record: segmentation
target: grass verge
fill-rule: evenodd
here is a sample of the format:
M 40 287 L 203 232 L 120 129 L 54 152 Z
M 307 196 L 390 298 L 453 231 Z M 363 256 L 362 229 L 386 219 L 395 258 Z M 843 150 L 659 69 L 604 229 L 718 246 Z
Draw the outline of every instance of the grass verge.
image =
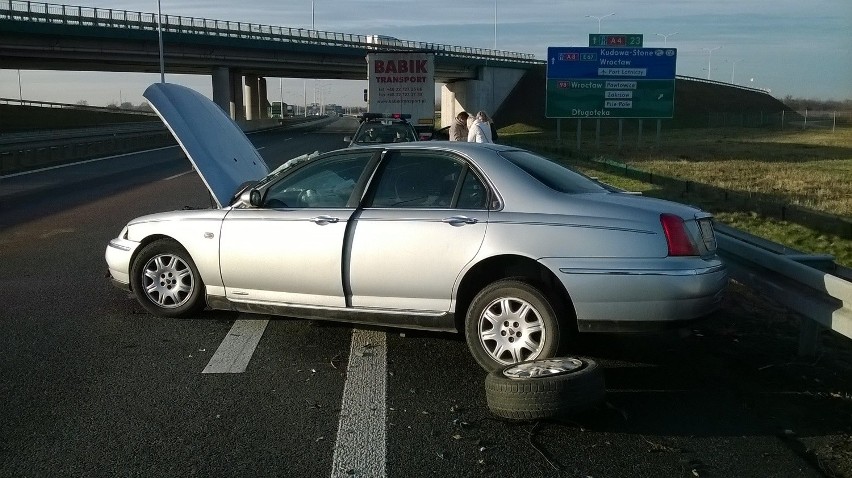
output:
M 617 138 L 605 134 L 595 141 L 593 127 L 590 136 L 581 136 L 581 150 L 571 149 L 558 156 L 550 153 L 544 154 L 618 188 L 641 192 L 645 195 L 691 204 L 713 213 L 720 222 L 804 252 L 833 255 L 839 264 L 852 268 L 852 240 L 825 233 L 794 223 L 764 217 L 739 202 L 734 210 L 731 203 L 619 176 L 586 159 L 594 157 L 606 157 L 655 174 L 683 179 L 736 191 L 758 193 L 825 212 L 852 217 L 852 129 L 839 129 L 835 131 L 775 131 L 744 129 L 666 131 L 658 146 L 651 135 L 646 146 L 635 144 L 619 148 Z M 557 143 L 555 133 L 517 125 L 500 130 L 502 141 L 533 150 L 543 150 Z M 572 145 L 576 148 L 576 137 L 571 137 Z

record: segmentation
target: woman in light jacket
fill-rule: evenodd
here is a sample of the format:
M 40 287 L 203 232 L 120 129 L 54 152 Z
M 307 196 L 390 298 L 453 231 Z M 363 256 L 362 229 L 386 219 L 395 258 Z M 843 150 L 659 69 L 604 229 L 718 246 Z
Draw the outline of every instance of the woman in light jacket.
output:
M 469 129 L 467 141 L 469 142 L 486 143 L 493 143 L 490 124 L 490 120 L 487 114 L 483 111 L 479 111 L 476 115 L 474 120 Z

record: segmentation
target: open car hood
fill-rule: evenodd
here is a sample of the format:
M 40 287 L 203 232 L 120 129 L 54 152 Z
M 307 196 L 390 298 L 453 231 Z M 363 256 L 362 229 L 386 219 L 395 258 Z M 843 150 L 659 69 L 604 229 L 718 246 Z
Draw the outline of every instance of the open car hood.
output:
M 190 88 L 168 83 L 155 83 L 146 89 L 144 96 L 169 129 L 201 177 L 220 209 L 229 204 L 239 188 L 247 182 L 260 180 L 268 174 L 269 170 L 265 162 L 240 128 L 211 100 Z

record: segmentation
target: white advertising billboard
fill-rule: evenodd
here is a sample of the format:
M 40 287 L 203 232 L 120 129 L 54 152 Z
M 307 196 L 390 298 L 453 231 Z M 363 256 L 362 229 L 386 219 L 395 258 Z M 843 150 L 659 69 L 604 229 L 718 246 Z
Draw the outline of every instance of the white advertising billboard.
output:
M 424 53 L 397 52 L 391 53 L 377 52 L 367 54 L 369 88 L 368 92 L 369 112 L 391 114 L 398 113 L 411 115 L 410 121 L 416 126 L 434 126 L 435 96 L 434 65 L 434 54 Z

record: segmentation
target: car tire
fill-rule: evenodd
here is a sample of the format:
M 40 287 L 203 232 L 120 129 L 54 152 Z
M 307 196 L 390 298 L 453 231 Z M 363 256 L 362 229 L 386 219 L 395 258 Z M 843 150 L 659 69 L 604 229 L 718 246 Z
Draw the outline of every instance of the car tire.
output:
M 181 317 L 197 312 L 205 306 L 204 293 L 204 286 L 197 268 L 189 254 L 179 243 L 170 239 L 161 239 L 144 246 L 134 260 L 131 269 L 131 286 L 137 299 L 146 310 L 155 315 L 169 317 Z
M 465 335 L 468 346 L 474 358 L 485 370 L 489 372 L 513 363 L 552 357 L 557 354 L 561 339 L 561 328 L 555 308 L 540 289 L 526 282 L 516 279 L 503 279 L 486 286 L 475 297 L 468 308 L 465 320 Z
M 503 367 L 488 374 L 485 381 L 486 398 L 489 410 L 498 417 L 510 420 L 530 420 L 565 417 L 585 411 L 603 401 L 606 392 L 603 372 L 596 362 L 590 359 L 570 357 L 559 357 L 516 364 Z

